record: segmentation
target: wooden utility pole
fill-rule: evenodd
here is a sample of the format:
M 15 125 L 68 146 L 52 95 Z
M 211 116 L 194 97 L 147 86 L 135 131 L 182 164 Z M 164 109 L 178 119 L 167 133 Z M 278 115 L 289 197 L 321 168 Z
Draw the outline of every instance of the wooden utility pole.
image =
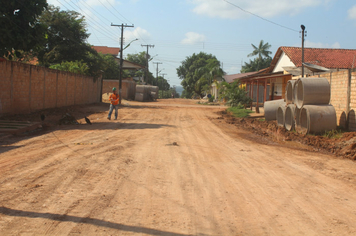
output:
M 303 25 L 301 25 L 302 33 L 302 77 L 304 77 L 304 44 L 305 30 L 305 26 Z
M 151 46 L 152 48 L 156 45 L 140 45 L 143 47 L 147 47 L 146 58 L 146 74 L 145 72 L 146 76 L 146 84 L 148 80 L 149 65 L 148 60 L 149 60 L 149 56 L 148 51 Z
M 123 32 L 125 27 L 134 27 L 134 25 L 129 25 L 125 24 L 117 25 L 111 24 L 111 26 L 121 27 L 121 34 L 120 51 L 120 57 L 119 78 L 119 104 L 121 104 L 122 96 L 121 97 L 122 83 L 122 76 L 123 58 Z
M 152 62 L 157 65 L 156 72 L 156 77 L 158 83 L 158 65 L 163 63 L 160 62 Z

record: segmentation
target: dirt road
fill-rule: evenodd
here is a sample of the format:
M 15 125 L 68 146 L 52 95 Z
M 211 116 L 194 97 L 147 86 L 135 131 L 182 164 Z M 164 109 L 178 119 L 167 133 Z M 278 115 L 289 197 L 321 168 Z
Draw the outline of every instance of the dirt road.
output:
M 119 120 L 106 121 L 106 106 L 89 106 L 80 108 L 77 114 L 88 114 L 93 124 L 58 126 L 45 132 L 0 139 L 0 235 L 177 235 L 356 235 L 356 162 L 304 150 L 291 149 L 253 135 L 219 119 L 219 107 L 196 105 L 190 101 L 176 99 L 147 104 L 131 103 L 119 110 Z

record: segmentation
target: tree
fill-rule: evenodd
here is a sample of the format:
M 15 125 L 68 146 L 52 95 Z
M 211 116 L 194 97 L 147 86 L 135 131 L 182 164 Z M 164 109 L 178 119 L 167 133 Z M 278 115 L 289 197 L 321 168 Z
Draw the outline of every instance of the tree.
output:
M 258 47 L 257 47 L 253 44 L 251 44 L 253 48 L 254 49 L 252 53 L 248 54 L 248 57 L 258 56 L 256 58 L 248 63 L 245 62 L 245 64 L 241 69 L 241 73 L 251 72 L 258 71 L 265 68 L 269 67 L 272 60 L 271 56 L 269 55 L 273 53 L 272 52 L 267 50 L 272 46 L 268 43 L 264 43 L 264 42 L 265 41 L 261 40 Z
M 128 54 L 126 58 L 126 60 L 134 63 L 139 64 L 146 67 L 146 51 L 145 53 L 144 51 L 137 54 Z M 147 78 L 145 82 L 148 84 L 155 85 L 157 86 L 158 84 L 157 80 L 150 71 L 147 76 Z M 124 72 L 132 76 L 142 77 L 144 73 L 141 69 L 140 71 L 132 72 L 125 71 L 127 72 Z
M 259 59 L 258 57 L 251 61 L 250 59 L 249 63 L 245 62 L 240 71 L 242 73 L 244 73 L 258 71 L 265 68 L 269 67 L 271 63 L 272 59 L 273 58 L 267 58 Z
M 248 57 L 250 57 L 258 55 L 258 58 L 262 59 L 264 57 L 270 57 L 270 54 L 272 54 L 272 52 L 267 50 L 272 46 L 268 43 L 268 42 L 264 44 L 264 42 L 265 41 L 261 40 L 258 47 L 257 47 L 253 44 L 251 44 L 254 49 L 252 53 L 248 54 Z
M 65 71 L 68 71 L 74 73 L 82 74 L 87 75 L 88 73 L 88 69 L 89 69 L 86 63 L 84 63 L 81 61 L 77 61 L 73 62 L 64 62 L 50 66 L 49 68 L 54 69 Z
M 47 27 L 46 37 L 46 41 L 41 50 L 37 54 L 38 60 L 40 65 L 48 67 L 52 65 L 59 64 L 66 62 L 70 62 L 81 61 L 88 66 L 88 74 L 96 79 L 102 74 L 103 68 L 103 62 L 104 60 L 86 41 L 89 36 L 87 32 L 86 25 L 84 18 L 80 13 L 73 11 L 61 11 L 59 7 L 49 6 L 39 18 L 40 22 Z
M 227 100 L 227 104 L 231 107 L 247 106 L 248 105 L 252 102 L 251 98 L 247 96 L 247 92 L 242 88 L 241 89 L 241 84 L 239 80 L 235 80 L 234 82 L 230 84 L 226 82 L 221 82 L 219 93 L 220 93 L 220 97 L 224 98 Z
M 40 16 L 40 22 L 47 27 L 46 38 L 46 43 L 40 52 L 38 52 L 38 59 L 41 65 L 48 66 L 66 61 L 84 60 L 88 57 L 88 53 L 97 54 L 97 53 L 86 41 L 89 36 L 87 32 L 84 17 L 80 15 L 80 13 L 73 11 L 61 11 L 59 7 L 49 6 L 47 10 Z
M 0 36 L 0 56 L 9 56 L 10 60 L 15 54 L 18 59 L 22 58 L 23 53 L 30 52 L 38 49 L 45 39 L 45 33 L 46 27 L 39 22 L 38 18 L 47 6 L 46 0 L 0 0 Z
M 188 94 L 192 94 L 194 93 L 202 97 L 205 89 L 206 89 L 206 85 L 210 86 L 213 80 L 214 76 L 217 76 L 217 73 L 213 72 L 218 70 L 215 68 L 220 68 L 220 62 L 216 58 L 216 57 L 211 54 L 207 54 L 203 52 L 198 53 L 200 54 L 195 54 L 195 53 L 191 56 L 186 58 L 182 63 L 182 65 L 177 68 L 177 73 L 180 79 L 182 79 L 181 84 Z

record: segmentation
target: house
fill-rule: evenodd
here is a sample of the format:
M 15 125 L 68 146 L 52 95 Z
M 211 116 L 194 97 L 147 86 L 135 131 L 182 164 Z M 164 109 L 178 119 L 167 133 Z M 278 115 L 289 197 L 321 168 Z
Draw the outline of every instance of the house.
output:
M 104 54 L 109 54 L 113 56 L 118 64 L 120 63 L 120 58 L 118 58 L 120 50 L 120 48 L 116 47 L 98 46 L 92 46 L 92 48 L 96 50 L 98 52 Z M 125 60 L 123 60 L 123 69 L 128 70 L 135 70 L 144 69 L 145 67 L 139 64 L 135 63 Z
M 240 81 L 245 85 L 250 97 L 254 99 L 257 107 L 259 105 L 259 101 L 255 99 L 262 92 L 264 97 L 263 102 L 267 101 L 268 99 L 272 100 L 284 98 L 285 94 L 285 88 L 288 80 L 300 78 L 304 69 L 304 77 L 319 75 L 318 74 L 351 69 L 355 67 L 356 59 L 356 50 L 352 49 L 337 49 L 315 48 L 304 48 L 304 62 L 302 65 L 302 48 L 298 47 L 279 47 L 273 59 L 270 66 L 259 73 L 253 74 L 240 78 Z M 263 91 L 260 91 L 261 84 L 263 87 Z

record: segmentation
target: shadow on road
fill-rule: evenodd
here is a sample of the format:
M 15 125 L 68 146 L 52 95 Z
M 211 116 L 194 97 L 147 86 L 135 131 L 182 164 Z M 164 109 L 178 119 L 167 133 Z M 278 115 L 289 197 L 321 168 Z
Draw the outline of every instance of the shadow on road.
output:
M 82 217 L 72 216 L 64 214 L 46 213 L 33 212 L 29 211 L 17 210 L 5 207 L 0 207 L 0 214 L 17 217 L 32 218 L 42 218 L 47 219 L 64 222 L 69 222 L 89 224 L 98 226 L 103 227 L 115 229 L 123 231 L 153 235 L 164 235 L 181 236 L 185 236 L 189 234 L 183 234 L 165 231 L 148 228 L 144 227 L 127 225 L 106 221 L 101 220 L 88 217 Z

